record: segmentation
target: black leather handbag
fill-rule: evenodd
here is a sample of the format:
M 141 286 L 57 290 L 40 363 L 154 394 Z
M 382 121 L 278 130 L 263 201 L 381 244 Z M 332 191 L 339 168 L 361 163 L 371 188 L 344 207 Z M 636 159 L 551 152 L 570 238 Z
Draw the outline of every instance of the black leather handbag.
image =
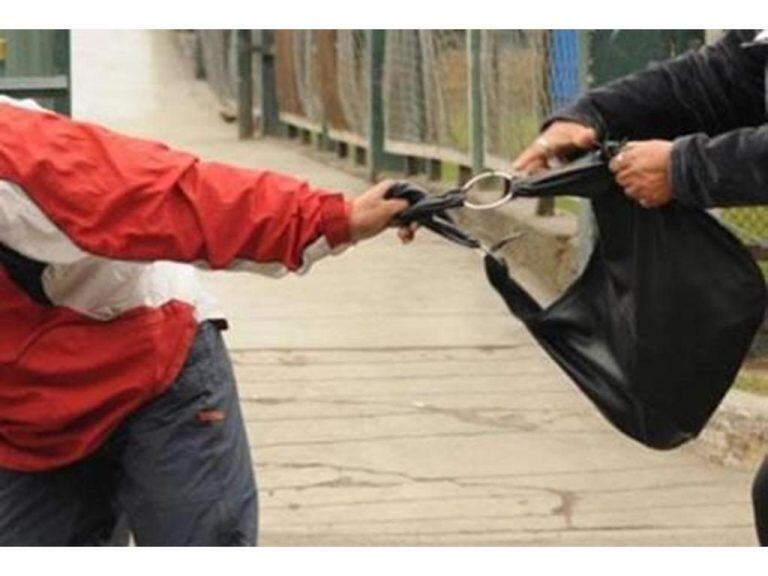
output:
M 597 240 L 585 270 L 557 301 L 543 309 L 509 274 L 504 261 L 491 255 L 484 257 L 488 278 L 514 315 L 521 319 L 538 342 L 616 428 L 647 446 L 659 449 L 674 448 L 698 435 L 731 386 L 766 311 L 766 286 L 762 273 L 740 241 L 707 212 L 673 203 L 659 209 L 645 209 L 625 197 L 608 169 L 605 152 L 595 152 L 561 169 L 517 183 L 516 195 L 533 197 L 571 195 L 590 198 L 596 220 Z

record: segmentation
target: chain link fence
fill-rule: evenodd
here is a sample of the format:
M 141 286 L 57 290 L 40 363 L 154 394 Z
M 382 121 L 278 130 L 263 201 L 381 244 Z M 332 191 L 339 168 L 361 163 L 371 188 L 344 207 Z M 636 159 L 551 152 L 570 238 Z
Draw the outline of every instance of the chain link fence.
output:
M 387 32 L 383 82 L 384 100 L 385 150 L 394 153 L 468 163 L 469 146 L 467 33 L 463 30 L 393 30 Z
M 335 43 L 334 60 L 336 82 L 328 84 L 335 87 L 335 95 L 338 100 L 339 110 L 335 121 L 331 121 L 331 129 L 357 135 L 364 139 L 369 132 L 370 114 L 369 110 L 370 92 L 370 54 L 367 35 L 365 30 L 340 30 L 335 32 Z
M 237 67 L 237 46 L 235 30 L 187 30 L 178 32 L 177 38 L 183 52 L 193 64 L 196 76 L 201 79 L 205 79 L 220 104 L 220 112 L 225 119 L 234 120 L 237 113 L 238 76 Z M 259 74 L 253 74 L 254 111 L 258 116 L 261 88 Z M 254 69 L 259 65 L 254 61 Z
M 313 124 L 321 125 L 324 117 L 321 76 L 321 62 L 318 37 L 321 33 L 308 30 L 291 31 L 292 56 L 296 93 L 301 112 Z
M 642 67 L 647 63 L 690 48 L 698 39 L 696 31 L 641 31 L 614 33 L 595 31 L 585 35 L 573 30 L 488 30 L 480 32 L 480 84 L 476 96 L 482 100 L 482 155 L 484 167 L 506 169 L 510 162 L 534 137 L 546 116 L 578 95 L 588 74 L 597 84 Z M 473 144 L 470 126 L 470 61 L 467 30 L 389 30 L 385 33 L 381 85 L 384 151 L 396 157 L 418 158 L 469 167 Z M 280 116 L 283 121 L 329 139 L 366 149 L 371 125 L 371 61 L 370 30 L 279 30 L 275 34 L 276 85 Z M 237 51 L 235 31 L 227 30 L 181 31 L 182 45 L 221 102 L 223 113 L 235 115 L 237 93 Z M 768 255 L 768 207 L 719 210 L 717 215 L 747 244 Z M 254 74 L 255 102 L 259 102 L 259 74 Z M 561 202 L 557 207 L 575 210 Z
M 469 166 L 471 149 L 468 32 L 464 30 L 387 30 L 383 62 L 382 84 L 384 151 L 394 155 L 419 158 Z M 531 141 L 545 116 L 577 93 L 580 85 L 579 57 L 572 44 L 562 44 L 562 35 L 543 30 L 496 30 L 481 32 L 481 86 L 478 93 L 482 101 L 486 166 L 508 167 L 509 160 Z M 368 36 L 365 30 L 282 30 L 277 32 L 277 79 L 280 110 L 283 120 L 305 129 L 327 133 L 330 138 L 366 146 L 370 123 L 370 49 Z
M 317 132 L 328 133 L 332 138 L 357 140 L 362 145 L 368 129 L 369 75 L 369 54 L 365 30 L 279 30 L 276 39 L 277 87 L 281 118 L 285 121 Z
M 768 207 L 752 207 L 748 208 L 733 208 L 718 210 L 716 213 L 723 224 L 733 231 L 746 245 L 752 249 L 755 256 L 760 260 L 765 262 L 764 271 L 768 272 Z
M 206 79 L 224 108 L 234 115 L 237 108 L 236 100 L 237 96 L 237 89 L 235 31 L 227 30 L 201 30 L 198 34 L 199 49 L 202 55 L 203 68 Z
M 530 143 L 537 133 L 544 117 L 549 113 L 551 108 L 548 90 L 548 74 L 547 47 L 550 34 L 546 31 L 500 30 L 483 32 L 481 46 L 482 86 L 486 164 L 501 168 Z

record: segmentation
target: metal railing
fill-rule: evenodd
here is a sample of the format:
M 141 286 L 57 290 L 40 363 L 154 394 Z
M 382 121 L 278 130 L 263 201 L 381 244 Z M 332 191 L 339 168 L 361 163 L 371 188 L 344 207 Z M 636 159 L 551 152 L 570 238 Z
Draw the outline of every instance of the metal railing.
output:
M 464 181 L 471 172 L 487 168 L 503 169 L 533 139 L 546 115 L 574 98 L 592 82 L 603 83 L 648 63 L 696 46 L 704 40 L 703 31 L 449 30 L 283 30 L 275 31 L 198 31 L 198 61 L 214 91 L 240 121 L 240 136 L 247 137 L 253 132 L 246 109 L 254 111 L 261 134 L 286 133 L 366 167 L 371 180 L 383 170 L 394 170 L 444 181 Z M 768 208 L 722 210 L 719 217 L 763 258 L 768 257 Z M 256 58 L 250 96 L 238 79 L 244 61 L 237 54 L 247 53 Z M 545 200 L 539 204 L 539 214 L 553 214 L 554 204 Z M 579 202 L 559 201 L 559 207 L 580 213 Z M 252 99 L 252 105 L 235 109 L 239 85 L 241 97 Z M 242 48 L 250 38 L 254 45 Z
M 65 30 L 0 30 L 0 94 L 18 98 L 32 98 L 39 101 L 44 105 L 64 114 L 69 114 L 71 110 L 70 53 L 70 32 Z
M 554 103 L 577 94 L 583 76 L 577 31 L 568 31 L 366 30 L 277 30 L 275 52 L 278 116 L 290 136 L 300 138 L 367 166 L 372 179 L 384 169 L 398 169 L 410 174 L 422 173 L 434 180 L 466 180 L 470 173 L 487 167 L 507 166 L 511 158 L 531 139 Z M 573 54 L 551 46 L 566 33 L 577 39 Z M 564 78 L 577 78 L 577 84 L 568 92 Z

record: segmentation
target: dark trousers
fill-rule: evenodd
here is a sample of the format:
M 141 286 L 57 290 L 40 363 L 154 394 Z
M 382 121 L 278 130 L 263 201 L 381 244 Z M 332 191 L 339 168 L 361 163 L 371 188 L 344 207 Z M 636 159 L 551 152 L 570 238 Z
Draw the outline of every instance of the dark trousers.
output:
M 39 473 L 25 473 L 0 469 L 0 545 L 81 545 L 120 544 L 129 529 L 137 545 L 182 546 L 255 545 L 257 535 L 257 497 L 249 449 L 230 362 L 220 332 L 211 322 L 202 323 L 182 372 L 169 390 L 130 417 L 96 454 L 68 467 Z

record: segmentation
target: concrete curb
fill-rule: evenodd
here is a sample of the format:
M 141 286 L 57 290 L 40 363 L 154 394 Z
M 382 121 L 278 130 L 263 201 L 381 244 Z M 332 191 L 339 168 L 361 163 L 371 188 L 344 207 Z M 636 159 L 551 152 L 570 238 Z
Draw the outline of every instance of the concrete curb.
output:
M 756 468 L 768 452 L 768 397 L 732 389 L 697 440 L 690 445 L 692 450 L 711 461 L 733 467 L 751 470 Z
M 528 271 L 537 279 L 538 285 L 532 292 L 548 301 L 560 293 L 571 283 L 577 272 L 578 255 L 577 219 L 570 214 L 560 214 L 545 218 L 535 216 L 536 200 L 521 199 L 499 209 L 487 212 L 464 212 L 456 215 L 457 221 L 477 237 L 491 244 L 515 234 L 521 235 L 506 245 L 502 251 L 503 256 L 511 263 Z

